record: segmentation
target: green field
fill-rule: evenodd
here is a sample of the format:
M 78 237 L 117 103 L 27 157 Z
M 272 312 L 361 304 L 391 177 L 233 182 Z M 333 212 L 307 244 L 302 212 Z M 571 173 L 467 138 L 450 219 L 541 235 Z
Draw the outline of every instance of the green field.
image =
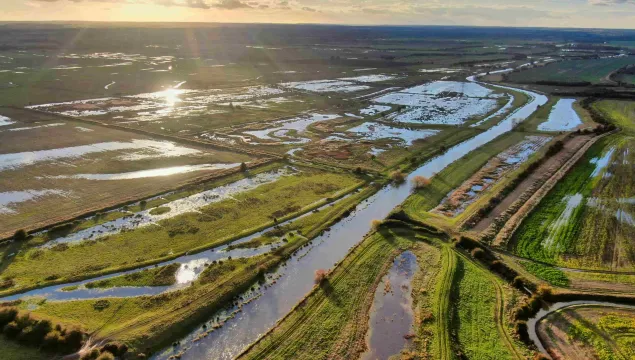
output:
M 630 150 L 635 144 L 633 134 L 635 130 L 635 102 L 604 100 L 592 104 L 593 108 L 601 113 L 622 130 L 620 134 L 605 137 L 592 146 L 569 173 L 552 189 L 536 208 L 523 222 L 514 236 L 510 245 L 515 253 L 527 258 L 565 266 L 595 269 L 632 270 L 635 263 L 632 240 L 635 233 L 635 226 L 632 221 L 635 208 L 630 200 L 635 194 L 635 188 L 632 183 L 634 154 Z
M 238 194 L 232 198 L 208 205 L 198 212 L 186 213 L 169 219 L 161 220 L 158 225 L 148 226 L 110 236 L 94 241 L 85 241 L 79 244 L 48 249 L 35 248 L 25 249 L 14 258 L 3 273 L 4 278 L 12 278 L 22 288 L 41 285 L 51 281 L 69 281 L 117 269 L 139 267 L 145 264 L 173 257 L 195 249 L 216 246 L 260 228 L 273 225 L 275 220 L 280 220 L 306 210 L 342 191 L 349 190 L 361 184 L 360 179 L 344 173 L 330 173 L 311 168 L 305 168 L 299 174 L 282 177 L 278 180 Z
M 107 288 L 127 286 L 167 286 L 176 283 L 175 274 L 179 267 L 179 264 L 176 263 L 168 265 L 154 268 L 128 274 L 94 282 L 90 282 L 85 285 L 88 288 Z
M 12 340 L 7 339 L 2 335 L 0 335 L 0 350 L 2 353 L 2 358 L 9 360 L 41 360 L 50 359 L 52 355 L 41 352 L 37 349 L 23 346 Z
M 291 357 L 301 359 L 324 359 L 336 357 L 347 358 L 355 358 L 363 351 L 365 338 L 368 327 L 368 312 L 373 300 L 377 283 L 398 251 L 412 248 L 417 249 L 422 253 L 438 251 L 425 243 L 413 243 L 414 235 L 411 231 L 398 229 L 392 230 L 386 229 L 372 235 L 366 239 L 335 269 L 326 282 L 319 286 L 281 323 L 239 358 L 244 359 L 287 359 Z
M 599 59 L 570 60 L 554 63 L 549 63 L 547 65 L 511 73 L 508 77 L 509 81 L 523 83 L 534 83 L 539 81 L 570 82 L 581 82 L 598 83 L 603 82 L 608 75 L 613 71 L 631 64 L 635 63 L 634 57 L 619 57 L 621 58 Z
M 558 356 L 563 355 L 568 356 L 575 355 L 602 360 L 623 359 L 631 359 L 635 357 L 635 314 L 632 310 L 609 307 L 595 306 L 576 306 L 566 308 L 548 316 L 540 325 L 541 334 L 547 338 L 548 349 Z
M 473 210 L 477 208 L 479 204 L 473 204 L 460 216 L 451 219 L 435 214 L 428 212 L 440 203 L 447 194 L 468 179 L 494 156 L 513 145 L 523 140 L 527 134 L 519 132 L 510 132 L 475 150 L 453 163 L 434 176 L 431 180 L 431 184 L 422 189 L 417 190 L 404 202 L 403 207 L 407 214 L 415 219 L 429 221 L 435 224 L 440 225 L 446 223 L 454 224 L 470 214 L 470 209 Z
M 497 286 L 489 273 L 462 257 L 458 256 L 452 289 L 451 302 L 453 309 L 451 321 L 451 333 L 456 335 L 454 344 L 455 352 L 460 352 L 470 359 L 514 359 L 514 352 L 507 347 L 505 340 L 509 335 L 502 334 L 495 314 L 499 311 L 497 301 L 497 296 L 503 296 L 496 287 Z
M 255 289 L 257 281 L 262 279 L 262 271 L 268 272 L 350 210 L 350 208 L 373 192 L 371 188 L 366 189 L 340 201 L 332 206 L 299 219 L 282 228 L 289 240 L 275 251 L 267 254 L 249 258 L 233 259 L 210 265 L 191 286 L 184 289 L 153 296 L 56 302 L 43 302 L 36 298 L 23 302 L 20 306 L 25 309 L 30 309 L 33 314 L 70 326 L 76 326 L 98 337 L 107 337 L 111 339 L 124 341 L 134 349 L 141 350 L 148 348 L 155 350 L 167 345 L 178 335 L 184 335 L 226 305 L 231 298 L 251 288 Z M 303 234 L 304 236 L 290 236 L 290 232 Z M 96 307 L 99 302 L 102 306 Z
M 632 205 L 619 199 L 628 199 L 635 195 L 631 180 L 633 176 L 633 167 L 629 165 L 635 158 L 628 150 L 634 143 L 632 138 L 617 135 L 604 138 L 592 146 L 571 171 L 547 195 L 536 208 L 524 221 L 514 236 L 510 245 L 515 253 L 526 258 L 572 267 L 615 269 L 632 269 L 635 264 L 635 258 L 632 254 L 633 246 L 630 240 L 635 233 L 628 217 L 633 211 Z

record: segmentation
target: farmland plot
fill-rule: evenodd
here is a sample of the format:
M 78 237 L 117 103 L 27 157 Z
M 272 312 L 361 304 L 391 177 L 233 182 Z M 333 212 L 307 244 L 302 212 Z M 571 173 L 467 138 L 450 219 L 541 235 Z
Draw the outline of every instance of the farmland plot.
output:
M 566 175 L 542 201 L 523 223 L 513 239 L 512 246 L 516 254 L 532 259 L 573 267 L 620 270 L 632 270 L 635 263 L 635 255 L 632 240 L 635 235 L 635 224 L 633 217 L 635 208 L 633 199 L 635 195 L 632 182 L 635 157 L 630 149 L 635 145 L 633 138 L 626 136 L 612 136 L 595 143 L 570 173 Z
M 539 324 L 538 333 L 542 341 L 546 343 L 546 349 L 554 358 L 587 359 L 629 359 L 635 356 L 635 310 L 606 306 L 576 306 L 561 310 L 550 315 Z
M 14 124 L 3 126 L 0 132 L 0 141 L 3 145 L 0 156 L 0 226 L 3 236 L 11 235 L 18 228 L 31 228 L 68 219 L 81 214 L 172 189 L 205 177 L 217 176 L 226 172 L 237 171 L 241 163 L 258 162 L 258 158 L 225 150 L 183 145 L 164 140 L 157 140 L 140 135 L 104 127 L 67 120 L 60 121 L 43 114 L 33 114 L 13 109 L 10 115 L 16 120 Z

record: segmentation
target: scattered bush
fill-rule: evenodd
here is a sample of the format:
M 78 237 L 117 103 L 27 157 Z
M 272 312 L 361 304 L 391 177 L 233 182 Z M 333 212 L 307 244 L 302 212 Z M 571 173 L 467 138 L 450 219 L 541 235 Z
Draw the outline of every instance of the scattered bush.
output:
M 481 260 L 485 257 L 485 253 L 483 249 L 479 247 L 475 247 L 471 252 L 471 256 L 476 259 Z
M 14 234 L 13 239 L 16 241 L 23 241 L 27 239 L 28 237 L 26 230 L 22 229 L 18 229 Z
M 6 337 L 11 339 L 17 337 L 21 331 L 21 329 L 16 321 L 13 321 L 4 326 L 3 331 L 3 332 Z
M 114 360 L 115 358 L 115 357 L 112 353 L 108 352 L 102 352 L 97 358 L 96 360 Z
M 100 299 L 93 304 L 93 308 L 96 310 L 100 311 L 105 309 L 109 307 L 110 306 L 110 302 L 108 300 L 104 299 Z
M 314 276 L 314 280 L 315 284 L 320 284 L 325 281 L 328 273 L 327 270 L 323 269 L 317 269 L 315 272 Z
M 11 307 L 2 307 L 4 308 L 0 308 L 0 327 L 4 327 L 7 324 L 15 320 L 16 317 L 18 313 L 18 309 Z
M 159 215 L 167 213 L 171 211 L 171 208 L 167 206 L 160 206 L 162 207 L 157 207 L 150 210 L 149 213 L 151 215 Z
M 430 185 L 431 181 L 430 179 L 423 176 L 415 176 L 412 180 L 412 185 L 414 189 L 422 189 Z
M 398 170 L 396 170 L 390 174 L 392 181 L 398 184 L 400 184 L 404 182 L 406 178 L 405 174 L 402 172 Z

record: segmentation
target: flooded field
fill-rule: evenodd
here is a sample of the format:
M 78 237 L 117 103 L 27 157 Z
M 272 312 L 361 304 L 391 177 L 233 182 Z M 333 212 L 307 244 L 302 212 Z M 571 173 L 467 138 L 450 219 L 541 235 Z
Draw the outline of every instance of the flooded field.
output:
M 522 290 L 539 289 L 538 295 L 575 290 L 603 290 L 626 296 L 633 286 L 635 207 L 631 102 L 598 100 L 594 97 L 631 98 L 628 32 L 489 27 L 447 27 L 215 24 L 79 23 L 6 23 L 0 29 L 0 207 L 0 324 L 0 345 L 7 360 L 21 360 L 7 344 L 48 357 L 102 357 L 177 360 L 256 358 L 360 358 L 365 360 L 401 358 L 534 358 L 537 351 L 523 342 L 525 309 L 536 302 Z M 592 353 L 575 338 L 584 335 L 598 344 L 630 325 L 602 304 L 603 310 L 583 312 L 602 334 L 592 334 L 568 310 L 579 303 L 555 304 L 528 321 L 529 335 L 539 349 L 575 359 Z M 482 220 L 498 226 L 523 197 L 585 148 L 586 152 L 526 217 L 507 245 L 514 256 L 492 251 L 474 227 L 466 231 L 463 223 L 491 210 Z M 161 6 L 162 11 L 228 14 L 227 21 L 243 11 L 267 15 L 291 10 L 319 20 L 342 10 L 322 11 L 322 4 L 228 2 L 180 1 L 182 7 Z M 383 16 L 380 5 L 366 3 L 365 20 Z M 33 12 L 54 6 L 89 6 L 83 3 L 44 3 L 29 7 Z M 543 74 L 553 67 L 564 72 L 548 76 L 534 80 L 526 74 Z M 630 345 L 620 334 L 611 344 Z M 565 147 L 553 156 L 557 139 Z
M 491 90 L 472 82 L 459 82 L 438 81 L 428 84 L 405 89 L 374 98 L 373 102 L 405 106 L 404 110 L 391 115 L 390 119 L 397 122 L 431 124 L 460 125 L 474 117 L 484 115 L 493 110 L 498 106 L 497 96 L 493 95 Z
M 411 281 L 418 268 L 416 257 L 412 252 L 404 252 L 395 258 L 391 267 L 380 283 L 376 291 L 369 321 L 368 349 L 360 358 L 364 360 L 388 359 L 392 356 L 399 354 L 401 350 L 405 348 L 409 342 L 408 337 L 413 334 L 414 316 L 412 306 L 412 290 Z
M 570 131 L 575 129 L 580 125 L 582 125 L 582 121 L 572 105 L 577 101 L 574 99 L 560 99 L 553 107 L 546 122 L 541 123 L 538 127 L 538 130 L 545 131 Z
M 433 211 L 450 217 L 454 217 L 460 214 L 471 204 L 481 197 L 488 189 L 499 181 L 506 175 L 520 167 L 531 155 L 535 153 L 548 142 L 551 138 L 547 136 L 527 136 L 526 139 L 497 155 L 492 159 L 470 178 L 459 187 L 449 194 Z
M 257 158 L 225 150 L 196 147 L 166 140 L 157 140 L 142 135 L 71 121 L 59 122 L 46 115 L 31 116 L 25 112 L 13 110 L 15 119 L 23 119 L 7 125 L 0 129 L 0 142 L 4 144 L 0 150 L 0 172 L 2 176 L 0 183 L 0 193 L 4 194 L 3 211 L 0 215 L 0 225 L 2 236 L 8 236 L 20 228 L 33 226 L 43 222 L 77 216 L 79 211 L 96 210 L 110 206 L 135 196 L 146 197 L 186 183 L 199 177 L 230 171 L 238 171 L 241 163 L 253 163 Z M 38 208 L 42 210 L 55 208 L 55 211 L 30 212 Z
M 273 182 L 283 176 L 289 176 L 295 172 L 291 169 L 283 168 L 278 171 L 263 173 L 225 185 L 180 199 L 163 204 L 159 207 L 152 208 L 136 213 L 131 213 L 124 217 L 76 232 L 64 237 L 60 237 L 46 243 L 44 247 L 53 247 L 59 244 L 75 243 L 87 240 L 94 240 L 123 231 L 127 231 L 141 227 L 156 224 L 162 220 L 168 219 L 185 213 L 196 212 L 201 208 L 210 204 L 232 198 L 236 194 L 250 190 L 262 185 Z M 157 209 L 166 209 L 157 213 Z
M 633 234 L 633 220 L 634 208 L 631 199 L 633 194 L 626 180 L 632 173 L 632 153 L 628 148 L 632 142 L 632 137 L 609 137 L 594 145 L 567 176 L 556 186 L 527 219 L 516 236 L 515 251 L 527 257 L 538 258 L 544 261 L 569 267 L 580 267 L 594 269 L 631 269 L 634 260 L 628 255 L 632 245 L 628 240 Z

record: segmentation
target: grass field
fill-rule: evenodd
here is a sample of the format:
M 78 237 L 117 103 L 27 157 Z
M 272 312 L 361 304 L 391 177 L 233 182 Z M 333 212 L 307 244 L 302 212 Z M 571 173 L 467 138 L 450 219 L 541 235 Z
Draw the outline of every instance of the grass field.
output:
M 550 315 L 539 324 L 539 334 L 547 344 L 547 349 L 555 358 L 597 359 L 601 360 L 620 359 L 632 359 L 635 355 L 635 314 L 634 310 L 599 306 L 577 306 L 564 309 Z
M 63 281 L 80 278 L 121 268 L 132 268 L 178 255 L 194 249 L 220 245 L 230 239 L 265 226 L 273 225 L 275 218 L 282 220 L 344 190 L 350 189 L 361 184 L 360 179 L 343 173 L 330 173 L 310 168 L 303 168 L 302 172 L 296 175 L 283 177 L 276 181 L 236 195 L 232 198 L 208 205 L 197 212 L 186 213 L 169 219 L 162 220 L 156 225 L 147 226 L 113 235 L 94 241 L 85 241 L 76 245 L 48 250 L 32 248 L 17 255 L 3 273 L 5 278 L 13 278 L 19 288 L 41 285 L 49 281 Z
M 407 214 L 415 219 L 428 221 L 438 225 L 452 225 L 471 213 L 471 211 L 479 206 L 477 201 L 473 204 L 460 216 L 453 218 L 448 218 L 438 214 L 428 212 L 439 204 L 448 193 L 459 186 L 487 163 L 491 158 L 513 145 L 523 140 L 526 134 L 518 132 L 510 132 L 475 150 L 467 154 L 444 169 L 433 177 L 430 185 L 416 191 L 404 202 L 403 207 Z
M 492 275 L 462 257 L 457 258 L 455 277 L 452 287 L 451 303 L 453 307 L 451 325 L 451 332 L 454 336 L 455 351 L 463 354 L 470 359 L 514 359 L 514 354 L 505 344 L 506 335 L 502 334 L 497 322 L 497 314 L 498 310 L 497 296 L 501 296 L 493 282 Z
M 180 265 L 176 263 L 172 264 L 129 274 L 115 277 L 104 280 L 86 283 L 86 288 L 107 288 L 127 286 L 167 286 L 176 283 L 175 274 Z
M 37 349 L 23 346 L 13 340 L 6 339 L 4 335 L 0 335 L 0 349 L 2 352 L 2 358 L 8 360 L 41 360 L 50 359 L 52 355 L 41 352 Z
M 571 60 L 547 64 L 547 65 L 511 73 L 508 78 L 511 82 L 528 83 L 533 83 L 539 81 L 574 82 L 583 82 L 598 83 L 603 82 L 608 75 L 613 71 L 635 62 L 632 57 L 619 57 L 621 58 L 597 59 Z
M 600 112 L 614 124 L 628 134 L 635 134 L 635 102 L 631 101 L 605 100 L 600 100 L 592 104 L 592 107 Z
M 627 199 L 632 198 L 635 190 L 632 185 L 633 169 L 632 164 L 635 157 L 629 150 L 634 144 L 632 137 L 617 135 L 602 139 L 592 146 L 570 173 L 565 176 L 540 203 L 536 209 L 527 217 L 515 234 L 510 245 L 515 253 L 521 256 L 550 263 L 574 267 L 620 270 L 633 268 L 635 261 L 631 239 L 635 233 L 631 216 L 633 208 Z
M 432 247 L 421 243 L 413 244 L 414 233 L 403 230 L 383 230 L 370 236 L 342 262 L 322 285 L 317 287 L 281 324 L 259 341 L 245 354 L 240 358 L 245 359 L 286 359 L 290 356 L 303 359 L 354 358 L 364 351 L 366 332 L 368 328 L 368 312 L 373 300 L 375 287 L 398 250 L 413 248 L 423 252 L 437 251 Z
M 251 287 L 262 277 L 261 268 L 267 270 L 274 268 L 288 256 L 312 239 L 353 206 L 371 193 L 373 189 L 366 189 L 337 203 L 336 205 L 304 217 L 287 225 L 283 230 L 303 233 L 304 236 L 288 237 L 289 241 L 272 253 L 250 258 L 234 259 L 208 267 L 190 287 L 180 290 L 153 296 L 57 302 L 43 302 L 38 299 L 24 302 L 20 305 L 25 308 L 29 307 L 35 315 L 56 320 L 66 325 L 77 326 L 88 332 L 96 332 L 95 336 L 125 341 L 136 350 L 144 350 L 148 348 L 155 350 L 167 345 L 174 339 L 189 332 L 192 327 L 199 325 L 227 304 L 230 299 Z M 106 300 L 107 306 L 95 307 L 96 302 Z
M 570 282 L 567 276 L 563 271 L 553 267 L 548 266 L 537 263 L 525 261 L 521 263 L 524 268 L 532 274 L 541 279 L 546 281 L 550 284 L 556 286 L 563 287 L 567 287 Z

